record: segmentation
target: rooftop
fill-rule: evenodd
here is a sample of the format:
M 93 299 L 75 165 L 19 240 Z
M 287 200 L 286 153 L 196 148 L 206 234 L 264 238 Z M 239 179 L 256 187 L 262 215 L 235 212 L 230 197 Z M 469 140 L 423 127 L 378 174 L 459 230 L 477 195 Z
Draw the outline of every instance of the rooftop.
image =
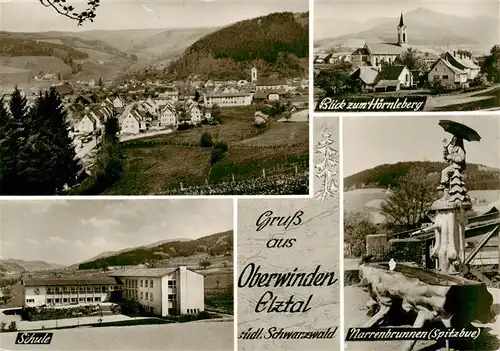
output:
M 107 278 L 93 278 L 71 279 L 28 279 L 23 282 L 23 286 L 69 286 L 92 285 L 117 285 L 117 280 L 111 277 Z
M 117 271 L 110 273 L 111 276 L 118 277 L 162 277 L 169 274 L 174 272 L 179 268 L 136 268 L 132 269 L 125 269 Z

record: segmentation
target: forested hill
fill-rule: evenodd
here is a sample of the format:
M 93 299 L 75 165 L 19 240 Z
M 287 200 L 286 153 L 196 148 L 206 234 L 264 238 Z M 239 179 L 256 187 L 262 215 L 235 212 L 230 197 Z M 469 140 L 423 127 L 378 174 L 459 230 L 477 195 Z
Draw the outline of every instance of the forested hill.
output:
M 365 187 L 368 188 L 381 187 L 385 188 L 390 187 L 397 187 L 399 184 L 399 179 L 411 171 L 422 172 L 428 177 L 437 182 L 441 172 L 447 165 L 443 162 L 438 162 L 424 161 L 418 162 L 401 162 L 393 164 L 384 164 L 358 173 L 344 178 L 344 190 L 353 190 Z M 466 183 L 469 190 L 500 190 L 500 169 L 485 166 L 476 164 L 467 164 L 467 168 L 466 172 L 467 176 Z
M 233 251 L 233 231 L 228 231 L 219 233 L 199 238 L 200 239 L 185 241 L 174 241 L 150 248 L 143 247 L 87 262 L 81 263 L 78 268 L 81 269 L 100 269 L 112 266 L 119 266 L 145 264 L 164 261 L 168 262 L 169 258 L 182 257 L 187 257 L 199 254 L 207 254 L 211 256 L 223 255 L 226 254 L 231 255 Z
M 254 63 L 261 72 L 275 72 L 282 76 L 299 76 L 305 74 L 307 66 L 300 60 L 308 57 L 308 38 L 309 28 L 308 13 L 296 14 L 289 12 L 275 13 L 265 16 L 239 22 L 223 28 L 200 39 L 190 46 L 180 58 L 171 64 L 170 71 L 176 78 L 184 78 L 192 74 L 215 78 L 221 78 L 248 79 L 250 68 Z

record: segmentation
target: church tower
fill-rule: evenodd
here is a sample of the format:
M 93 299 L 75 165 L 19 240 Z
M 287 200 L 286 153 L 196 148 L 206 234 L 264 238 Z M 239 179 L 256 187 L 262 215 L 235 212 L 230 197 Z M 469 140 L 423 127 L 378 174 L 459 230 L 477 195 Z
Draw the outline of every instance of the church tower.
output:
M 407 26 L 404 24 L 403 13 L 401 13 L 399 24 L 397 28 L 398 38 L 398 45 L 403 46 L 408 44 L 407 30 Z
M 257 81 L 257 68 L 254 66 L 251 71 L 251 82 L 254 83 Z

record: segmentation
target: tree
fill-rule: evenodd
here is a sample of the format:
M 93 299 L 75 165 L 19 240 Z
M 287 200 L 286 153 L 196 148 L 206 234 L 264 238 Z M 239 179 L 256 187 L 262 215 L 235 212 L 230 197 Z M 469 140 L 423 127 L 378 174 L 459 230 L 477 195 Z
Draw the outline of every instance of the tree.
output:
M 327 96 L 332 96 L 339 95 L 351 89 L 352 85 L 352 80 L 349 74 L 345 72 L 340 71 L 326 70 L 321 70 L 316 76 L 315 81 L 315 85 L 324 90 Z
M 117 118 L 115 117 L 109 117 L 105 125 L 104 137 L 113 141 L 118 141 L 120 129 L 119 122 Z
M 137 55 L 133 54 L 130 56 L 130 57 L 132 61 L 137 62 L 138 60 L 138 59 Z
M 199 266 L 204 269 L 205 269 L 212 265 L 213 264 L 209 261 L 207 260 L 203 260 L 199 262 Z
M 55 10 L 59 14 L 66 17 L 78 22 L 78 26 L 81 26 L 84 22 L 88 21 L 93 22 L 93 20 L 96 16 L 96 11 L 99 6 L 100 0 L 87 0 L 87 8 L 81 12 L 76 11 L 75 7 L 67 4 L 66 0 L 38 0 L 43 6 L 51 8 Z
M 433 185 L 428 179 L 424 170 L 410 170 L 407 174 L 401 177 L 399 181 L 399 185 L 393 189 L 386 202 L 382 203 L 381 212 L 386 218 L 386 226 L 394 232 L 403 231 L 407 231 L 417 229 L 436 196 Z
M 423 59 L 419 56 L 418 51 L 412 48 L 408 48 L 407 50 L 403 51 L 398 60 L 399 60 L 401 64 L 405 65 L 410 71 L 417 70 L 424 70 L 426 65 Z
M 220 107 L 216 104 L 214 104 L 211 109 L 211 116 L 212 120 L 216 123 L 221 123 L 221 112 Z
M 102 87 L 103 86 L 103 82 L 102 77 L 99 77 L 98 84 L 98 86 Z
M 494 45 L 490 51 L 490 55 L 485 58 L 484 64 L 481 70 L 487 77 L 489 82 L 496 83 L 500 83 L 500 45 Z
M 203 147 L 212 147 L 213 145 L 212 136 L 208 133 L 203 133 L 200 138 L 200 146 Z
M 322 183 L 315 196 L 322 201 L 326 199 L 327 196 L 334 196 L 338 189 L 337 177 L 338 173 L 337 169 L 338 165 L 337 156 L 337 152 L 333 147 L 334 142 L 325 125 L 321 140 L 318 143 L 316 147 L 316 152 L 321 158 L 320 162 L 315 165 L 316 175 L 317 178 L 321 179 Z
M 194 97 L 194 101 L 198 102 L 200 98 L 200 93 L 197 91 L 196 90 Z
M 360 212 L 345 212 L 344 217 L 344 240 L 346 251 L 345 256 L 358 257 L 363 256 L 366 252 L 366 239 L 367 235 L 375 234 L 377 231 L 377 227 L 370 219 L 369 214 Z

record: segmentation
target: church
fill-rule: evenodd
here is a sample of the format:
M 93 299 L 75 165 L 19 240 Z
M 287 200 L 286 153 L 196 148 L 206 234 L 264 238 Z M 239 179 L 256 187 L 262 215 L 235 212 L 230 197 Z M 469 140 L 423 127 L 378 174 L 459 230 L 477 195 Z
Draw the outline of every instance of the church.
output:
M 395 61 L 408 46 L 408 35 L 407 31 L 408 29 L 404 22 L 403 13 L 401 13 L 400 19 L 397 28 L 397 43 L 365 43 L 364 47 L 356 49 L 351 55 L 351 61 L 354 66 L 371 66 L 376 67 L 380 66 L 384 63 L 392 65 Z

